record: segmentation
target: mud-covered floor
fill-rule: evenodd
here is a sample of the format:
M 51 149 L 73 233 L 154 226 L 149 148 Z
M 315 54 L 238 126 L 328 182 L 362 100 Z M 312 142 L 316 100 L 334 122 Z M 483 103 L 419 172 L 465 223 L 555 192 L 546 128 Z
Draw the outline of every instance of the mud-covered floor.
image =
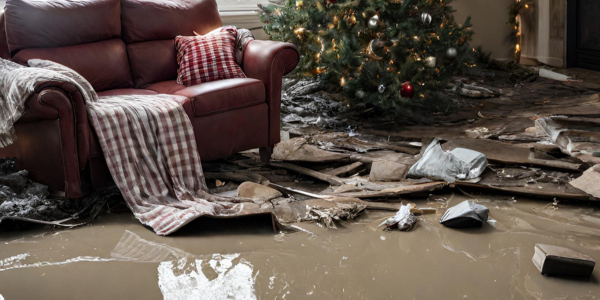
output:
M 447 228 L 438 223 L 441 214 L 424 215 L 411 232 L 383 231 L 377 226 L 391 214 L 387 212 L 368 211 L 353 222 L 342 222 L 337 230 L 325 229 L 313 223 L 298 223 L 299 232 L 273 232 L 270 218 L 256 217 L 233 220 L 201 219 L 174 236 L 161 238 L 143 227 L 128 213 L 102 215 L 93 225 L 66 230 L 33 229 L 23 232 L 11 232 L 0 235 L 0 294 L 6 299 L 181 299 L 225 299 L 233 295 L 245 299 L 554 299 L 600 299 L 600 269 L 596 268 L 590 280 L 579 280 L 542 276 L 531 261 L 535 242 L 569 247 L 587 254 L 600 262 L 600 218 L 598 207 L 560 204 L 557 209 L 544 202 L 509 197 L 482 197 L 475 198 L 490 209 L 490 215 L 497 221 L 480 229 L 458 230 Z M 416 205 L 435 207 L 451 206 L 465 200 L 465 196 L 448 194 L 433 196 L 429 199 L 415 199 Z

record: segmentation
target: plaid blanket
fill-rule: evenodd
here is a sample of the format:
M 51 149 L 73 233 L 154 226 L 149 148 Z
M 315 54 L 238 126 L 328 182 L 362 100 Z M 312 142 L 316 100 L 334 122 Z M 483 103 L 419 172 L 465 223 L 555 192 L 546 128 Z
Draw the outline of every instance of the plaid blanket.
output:
M 209 193 L 205 181 L 191 123 L 180 103 L 183 97 L 171 95 L 137 95 L 98 97 L 89 83 L 73 70 L 56 63 L 32 59 L 29 64 L 36 67 L 27 68 L 4 60 L 0 60 L 0 82 L 0 146 L 11 143 L 14 135 L 13 124 L 22 114 L 25 101 L 29 98 L 37 84 L 48 80 L 65 81 L 75 84 L 84 97 L 90 121 L 97 134 L 110 171 L 126 202 L 136 217 L 144 224 L 150 227 L 159 235 L 168 235 L 200 216 L 207 215 L 223 217 L 261 212 L 252 208 L 252 204 L 242 205 L 243 199 L 216 196 Z
M 142 223 L 151 227 L 158 235 L 168 235 L 201 215 L 225 216 L 239 214 L 242 206 L 234 203 L 238 199 L 219 197 L 208 193 L 204 178 L 191 123 L 184 110 L 176 99 L 182 96 L 166 95 L 154 95 L 146 96 L 136 95 L 134 96 L 118 96 L 100 97 L 98 101 L 87 105 L 90 119 L 97 134 L 111 173 L 131 210 Z
M 26 100 L 33 94 L 37 84 L 49 81 L 58 81 L 71 83 L 79 89 L 83 96 L 85 101 L 95 101 L 97 96 L 90 84 L 76 72 L 59 64 L 48 61 L 36 59 L 29 60 L 30 67 L 26 67 L 4 59 L 0 58 L 0 148 L 13 144 L 16 137 L 13 125 L 24 113 Z

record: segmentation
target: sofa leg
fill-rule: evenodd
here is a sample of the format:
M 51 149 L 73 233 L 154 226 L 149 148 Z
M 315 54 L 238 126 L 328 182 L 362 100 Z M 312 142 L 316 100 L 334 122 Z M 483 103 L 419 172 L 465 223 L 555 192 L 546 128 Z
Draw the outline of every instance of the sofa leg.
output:
M 272 153 L 272 147 L 263 147 L 259 149 L 260 158 L 262 163 L 268 164 L 270 161 Z

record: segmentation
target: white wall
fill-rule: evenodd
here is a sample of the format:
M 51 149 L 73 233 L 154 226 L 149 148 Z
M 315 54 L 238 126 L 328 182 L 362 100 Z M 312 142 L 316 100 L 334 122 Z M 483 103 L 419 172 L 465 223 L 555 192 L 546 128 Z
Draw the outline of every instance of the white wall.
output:
M 564 67 L 566 64 L 566 3 L 561 0 L 534 0 L 534 9 L 524 12 L 523 17 L 522 28 L 523 32 L 522 37 L 522 57 L 532 59 L 556 67 Z
M 262 29 L 263 24 L 260 20 L 257 14 L 253 11 L 249 11 L 231 12 L 221 11 L 221 18 L 224 25 L 233 25 L 239 28 L 243 28 L 250 29 L 255 38 L 265 40 L 270 38 Z
M 473 27 L 474 35 L 470 45 L 477 46 L 482 45 L 485 52 L 491 52 L 493 59 L 514 59 L 513 45 L 507 39 L 510 35 L 511 30 L 506 23 L 509 5 L 516 0 L 455 0 L 450 4 L 456 11 L 454 15 L 457 22 L 462 23 L 470 14 Z
M 263 24 L 256 13 L 258 9 L 257 5 L 260 3 L 268 4 L 268 0 L 217 0 L 222 21 L 224 25 L 233 25 L 239 28 L 251 29 L 252 32 L 256 39 L 269 39 L 268 35 L 266 35 L 262 29 Z

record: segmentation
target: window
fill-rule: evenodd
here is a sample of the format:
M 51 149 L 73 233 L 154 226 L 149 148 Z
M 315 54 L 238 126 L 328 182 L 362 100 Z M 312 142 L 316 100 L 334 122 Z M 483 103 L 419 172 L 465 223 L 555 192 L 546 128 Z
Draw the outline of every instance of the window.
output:
M 218 5 L 219 7 L 219 11 L 223 12 L 242 11 L 255 11 L 258 9 L 257 5 L 261 3 L 265 4 L 269 3 L 268 0 L 217 0 Z

